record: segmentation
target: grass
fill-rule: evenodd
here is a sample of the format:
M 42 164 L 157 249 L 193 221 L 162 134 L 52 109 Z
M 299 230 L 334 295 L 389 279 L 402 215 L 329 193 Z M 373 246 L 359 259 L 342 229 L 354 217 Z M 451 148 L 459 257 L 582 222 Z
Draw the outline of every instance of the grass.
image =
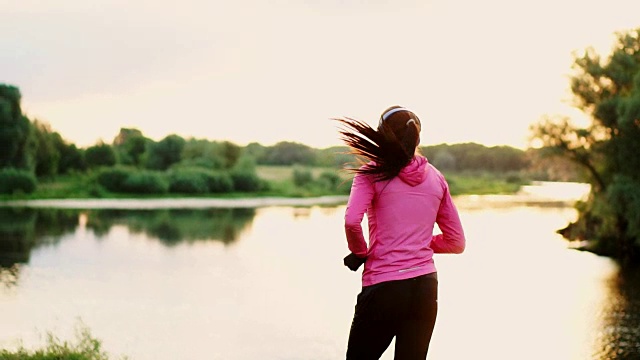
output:
M 295 166 L 258 166 L 256 169 L 259 177 L 269 181 L 283 181 L 292 179 Z M 327 167 L 301 167 L 302 169 L 309 170 L 314 178 L 316 178 L 324 172 L 332 172 L 338 175 L 345 180 L 351 178 L 351 176 L 348 172 L 339 170 L 339 169 Z
M 329 195 L 348 195 L 352 176 L 349 172 L 333 168 L 317 167 L 269 166 L 258 166 L 256 170 L 259 177 L 268 183 L 267 189 L 257 192 L 248 193 L 242 192 L 233 192 L 221 194 L 180 194 L 176 193 L 162 194 L 129 194 L 108 192 L 97 185 L 90 174 L 80 174 L 59 176 L 53 179 L 40 179 L 37 189 L 31 194 L 0 195 L 0 200 L 45 199 L 54 199 L 75 198 L 79 199 L 98 198 L 182 198 L 187 197 L 228 198 L 265 197 L 271 196 L 278 197 L 309 197 Z M 517 192 L 523 184 L 529 183 L 515 174 L 475 173 L 445 173 L 452 195 L 477 194 L 511 194 Z M 294 171 L 307 171 L 311 173 L 312 180 L 302 185 L 294 183 Z M 321 177 L 323 173 L 335 174 L 339 179 L 339 184 L 329 184 L 321 182 Z
M 102 349 L 102 342 L 94 337 L 86 326 L 79 324 L 76 328 L 76 338 L 74 342 L 63 341 L 59 339 L 52 334 L 48 332 L 46 345 L 42 348 L 34 350 L 29 350 L 21 347 L 14 351 L 4 350 L 0 350 L 0 360 L 106 360 L 113 359 L 109 354 Z M 119 357 L 119 359 L 128 359 L 125 357 Z
M 514 194 L 524 185 L 530 183 L 515 175 L 487 173 L 453 173 L 449 174 L 444 174 L 449 184 L 452 195 L 467 195 L 472 194 L 476 195 L 497 194 Z

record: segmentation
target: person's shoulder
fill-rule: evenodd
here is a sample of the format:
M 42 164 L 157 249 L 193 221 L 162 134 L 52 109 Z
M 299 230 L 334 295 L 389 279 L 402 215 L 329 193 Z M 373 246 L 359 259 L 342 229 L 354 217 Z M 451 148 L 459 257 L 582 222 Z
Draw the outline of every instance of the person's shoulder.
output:
M 374 179 L 372 175 L 367 173 L 366 170 L 370 169 L 376 166 L 376 162 L 371 161 L 367 163 L 363 163 L 356 171 L 353 171 L 354 175 L 354 180 L 358 179 L 365 180 L 365 179 L 370 182 L 374 182 Z
M 365 163 L 360 166 L 357 172 L 357 175 L 364 176 L 368 176 L 367 174 L 362 171 L 365 171 L 373 168 L 377 165 L 376 164 L 374 161 L 370 161 L 370 162 Z

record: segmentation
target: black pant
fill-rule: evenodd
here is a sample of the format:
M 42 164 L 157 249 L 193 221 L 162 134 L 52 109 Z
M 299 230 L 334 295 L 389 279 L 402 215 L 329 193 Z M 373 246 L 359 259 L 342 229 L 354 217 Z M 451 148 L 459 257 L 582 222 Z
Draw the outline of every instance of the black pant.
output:
M 425 360 L 437 316 L 437 295 L 438 281 L 435 273 L 402 280 L 385 282 L 362 288 L 362 292 L 358 296 L 350 332 L 346 360 L 368 360 L 379 359 L 391 342 L 394 336 L 396 337 L 394 360 Z

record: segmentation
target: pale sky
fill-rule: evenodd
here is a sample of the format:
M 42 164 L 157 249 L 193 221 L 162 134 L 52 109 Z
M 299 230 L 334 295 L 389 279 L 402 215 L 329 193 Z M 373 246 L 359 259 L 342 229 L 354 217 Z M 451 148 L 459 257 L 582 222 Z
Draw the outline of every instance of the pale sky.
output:
M 65 138 L 84 148 L 101 139 L 110 143 L 121 127 L 134 127 L 156 141 L 169 134 L 234 142 L 242 146 L 254 140 L 268 146 L 279 141 L 298 141 L 318 148 L 339 144 L 337 130 L 330 117 L 352 116 L 376 125 L 380 111 L 396 103 L 410 108 L 423 120 L 422 144 L 476 142 L 490 146 L 502 144 L 526 148 L 529 125 L 545 114 L 580 115 L 568 105 L 572 53 L 593 45 L 602 55 L 608 55 L 616 32 L 640 27 L 640 0 L 543 0 L 537 1 L 475 0 L 309 0 L 163 1 L 19 0 L 0 3 L 0 81 L 18 86 L 22 90 L 24 111 L 29 117 L 48 122 Z

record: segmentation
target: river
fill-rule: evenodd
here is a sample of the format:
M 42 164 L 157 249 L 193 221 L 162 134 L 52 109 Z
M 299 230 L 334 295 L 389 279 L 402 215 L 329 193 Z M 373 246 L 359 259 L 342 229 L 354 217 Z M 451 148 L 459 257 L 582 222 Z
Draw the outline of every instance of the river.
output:
M 236 360 L 273 359 L 343 359 L 355 299 L 360 287 L 360 272 L 354 274 L 341 265 L 347 250 L 343 232 L 344 203 L 337 199 L 299 202 L 288 200 L 204 204 L 202 200 L 158 203 L 122 201 L 4 203 L 0 210 L 0 348 L 40 347 L 48 331 L 63 339 L 73 339 L 74 328 L 83 323 L 112 355 L 126 355 L 135 360 L 213 359 Z M 468 240 L 467 250 L 461 255 L 438 255 L 435 259 L 439 272 L 439 313 L 428 359 L 640 359 L 640 278 L 638 270 L 621 271 L 610 259 L 572 249 L 555 231 L 577 217 L 570 203 L 585 193 L 581 184 L 541 184 L 524 188 L 521 194 L 497 196 L 465 196 L 456 198 Z M 382 359 L 393 359 L 392 351 L 387 351 Z

